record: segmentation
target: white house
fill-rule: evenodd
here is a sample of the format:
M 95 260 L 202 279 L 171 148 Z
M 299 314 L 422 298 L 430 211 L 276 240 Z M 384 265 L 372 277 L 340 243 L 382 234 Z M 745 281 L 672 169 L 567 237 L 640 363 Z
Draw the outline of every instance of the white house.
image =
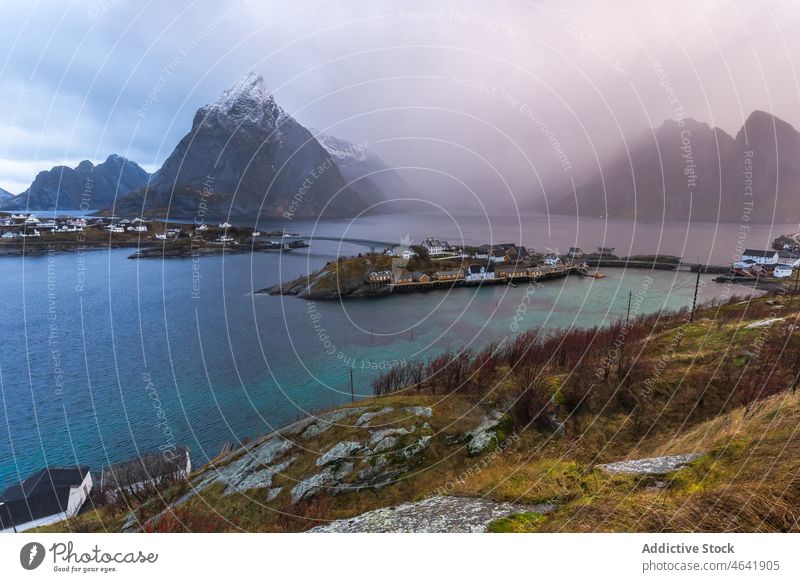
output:
M 232 242 L 234 241 L 234 237 L 229 235 L 220 235 L 216 240 L 216 242 L 224 243 L 228 242 Z
M 773 272 L 773 276 L 777 278 L 784 278 L 791 277 L 793 273 L 793 268 L 791 265 L 781 264 L 776 264 Z
M 470 265 L 467 270 L 465 276 L 465 281 L 479 281 L 486 280 L 494 278 L 494 273 L 489 271 L 484 265 Z
M 228 222 L 225 222 L 218 224 L 218 228 L 221 228 L 226 229 L 232 227 L 232 225 Z
M 0 532 L 24 531 L 37 527 L 62 521 L 77 514 L 87 499 L 93 486 L 92 478 L 88 467 L 70 467 L 66 468 L 48 467 L 33 474 L 5 490 L 0 497 Z
M 742 254 L 741 261 L 751 260 L 758 264 L 765 265 L 770 265 L 778 263 L 779 256 L 777 250 L 768 250 L 766 251 L 750 249 L 746 249 Z
M 561 262 L 560 258 L 555 254 L 548 254 L 548 255 L 544 257 L 544 263 L 545 265 L 554 266 L 559 265 Z
M 443 240 L 427 238 L 423 241 L 422 245 L 428 252 L 429 256 L 439 256 L 447 254 L 451 254 L 453 249 L 449 242 Z

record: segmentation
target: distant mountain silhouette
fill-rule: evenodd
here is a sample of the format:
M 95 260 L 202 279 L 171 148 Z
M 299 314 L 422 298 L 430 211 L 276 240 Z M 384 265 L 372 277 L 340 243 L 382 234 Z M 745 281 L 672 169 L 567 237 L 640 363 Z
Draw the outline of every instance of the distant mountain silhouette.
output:
M 102 163 L 95 165 L 87 160 L 82 161 L 74 168 L 58 166 L 38 174 L 29 188 L 19 195 L 9 199 L 1 198 L 2 209 L 56 210 L 97 209 L 113 204 L 116 197 L 121 196 L 144 186 L 149 178 L 149 174 L 137 164 L 113 153 Z
M 639 140 L 629 144 L 628 151 L 576 188 L 576 192 L 565 193 L 549 206 L 550 213 L 647 220 L 741 221 L 743 215 L 756 222 L 789 221 L 800 220 L 800 134 L 789 124 L 766 112 L 754 111 L 734 138 L 721 130 L 692 119 L 685 119 L 683 124 L 670 120 Z

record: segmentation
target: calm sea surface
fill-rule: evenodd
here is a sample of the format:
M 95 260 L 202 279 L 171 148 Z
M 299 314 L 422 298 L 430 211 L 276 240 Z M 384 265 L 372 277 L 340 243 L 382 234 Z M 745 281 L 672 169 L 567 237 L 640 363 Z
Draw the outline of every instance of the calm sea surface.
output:
M 339 242 L 318 242 L 309 249 L 287 254 L 263 253 L 166 260 L 127 260 L 131 248 L 24 258 L 0 258 L 0 328 L 3 334 L 0 362 L 0 488 L 46 464 L 86 464 L 95 469 L 175 441 L 190 447 L 195 464 L 217 455 L 222 444 L 257 435 L 319 409 L 350 400 L 349 369 L 353 369 L 356 397 L 370 395 L 370 381 L 389 362 L 427 358 L 446 349 L 515 336 L 510 324 L 529 288 L 500 286 L 398 296 L 387 299 L 308 303 L 297 298 L 254 295 L 250 292 L 321 267 L 339 251 Z M 406 235 L 417 241 L 428 235 L 470 243 L 520 241 L 536 248 L 615 246 L 618 254 L 663 252 L 683 255 L 689 260 L 729 263 L 742 236 L 739 225 L 661 225 L 535 216 L 518 218 L 442 217 L 415 215 L 370 217 L 358 221 L 296 222 L 287 227 L 301 233 L 399 242 Z M 639 311 L 652 312 L 687 305 L 693 292 L 694 275 L 687 273 L 606 270 L 608 277 L 597 281 L 573 277 L 548 283 L 534 291 L 519 330 L 542 327 L 561 328 L 599 324 L 625 314 L 629 292 L 638 293 L 647 276 L 654 277 Z M 796 230 L 791 226 L 751 226 L 745 246 L 764 249 L 777 234 Z M 701 297 L 706 301 L 723 292 L 724 287 L 708 280 Z M 341 253 L 352 254 L 364 249 L 343 243 Z

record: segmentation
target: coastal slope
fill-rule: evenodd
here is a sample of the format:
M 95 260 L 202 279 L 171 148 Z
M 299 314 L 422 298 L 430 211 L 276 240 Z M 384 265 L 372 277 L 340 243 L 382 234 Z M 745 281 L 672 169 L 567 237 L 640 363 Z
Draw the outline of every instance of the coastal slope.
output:
M 225 451 L 183 481 L 132 505 L 104 505 L 45 531 L 308 531 L 336 531 L 645 532 L 783 532 L 800 530 L 800 434 L 800 396 L 795 369 L 800 346 L 792 325 L 800 313 L 791 297 L 775 295 L 745 301 L 735 298 L 699 309 L 692 322 L 685 312 L 639 317 L 625 326 L 624 345 L 618 344 L 623 322 L 597 329 L 521 334 L 503 346 L 443 353 L 424 361 L 392 366 L 372 385 L 377 396 L 323 411 Z M 447 516 L 474 514 L 462 523 Z

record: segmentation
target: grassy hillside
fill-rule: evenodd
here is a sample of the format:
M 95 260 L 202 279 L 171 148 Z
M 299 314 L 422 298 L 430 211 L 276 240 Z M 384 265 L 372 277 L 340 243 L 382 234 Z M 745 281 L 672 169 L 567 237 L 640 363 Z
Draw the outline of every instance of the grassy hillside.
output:
M 687 313 L 647 316 L 601 328 L 560 332 L 530 331 L 480 351 L 461 351 L 393 370 L 375 382 L 377 396 L 332 413 L 339 419 L 323 432 L 285 432 L 288 452 L 247 470 L 269 470 L 279 460 L 291 461 L 266 484 L 231 493 L 224 480 L 202 485 L 249 455 L 257 456 L 275 437 L 268 436 L 197 471 L 192 480 L 132 507 L 104 507 L 51 529 L 118 530 L 132 513 L 147 531 L 301 531 L 327 521 L 438 494 L 478 496 L 493 500 L 528 504 L 551 503 L 556 508 L 544 515 L 523 512 L 492 523 L 491 531 L 797 531 L 800 502 L 800 395 L 795 393 L 800 369 L 800 341 L 795 331 L 800 297 L 768 296 L 746 302 L 734 299 L 700 309 L 691 323 Z M 700 455 L 686 466 L 665 474 L 613 474 L 598 465 L 614 461 L 687 453 Z M 325 471 L 324 466 L 343 474 L 299 501 L 292 499 L 296 485 Z M 380 453 L 372 443 L 385 429 L 399 429 L 404 435 Z M 322 463 L 325 454 L 348 443 L 356 448 L 329 466 Z M 379 486 L 365 476 L 377 463 L 388 480 Z M 170 504 L 198 487 L 200 492 L 172 508 Z M 371 423 L 358 424 L 364 413 L 376 414 Z M 419 416 L 414 406 L 431 410 L 430 416 Z M 158 520 L 147 520 L 169 508 Z

